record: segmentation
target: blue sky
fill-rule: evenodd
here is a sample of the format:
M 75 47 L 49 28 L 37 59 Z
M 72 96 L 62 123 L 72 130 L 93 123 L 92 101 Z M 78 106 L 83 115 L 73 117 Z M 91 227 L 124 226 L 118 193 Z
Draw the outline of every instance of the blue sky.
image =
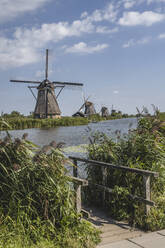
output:
M 165 0 L 64 0 L 0 0 L 0 72 L 1 78 L 0 82 L 1 86 L 0 95 L 0 112 L 9 112 L 16 110 L 26 114 L 34 110 L 35 100 L 28 89 L 26 84 L 15 84 L 9 83 L 9 79 L 44 80 L 45 48 L 50 48 L 49 79 L 56 81 L 67 81 L 84 83 L 83 91 L 66 89 L 59 98 L 59 104 L 63 115 L 71 115 L 79 108 L 83 101 L 83 94 L 86 97 L 90 96 L 90 100 L 94 102 L 98 112 L 104 104 L 111 110 L 112 104 L 116 110 L 120 110 L 125 113 L 136 113 L 136 106 L 140 109 L 145 105 L 150 111 L 152 103 L 164 112 L 165 110 Z

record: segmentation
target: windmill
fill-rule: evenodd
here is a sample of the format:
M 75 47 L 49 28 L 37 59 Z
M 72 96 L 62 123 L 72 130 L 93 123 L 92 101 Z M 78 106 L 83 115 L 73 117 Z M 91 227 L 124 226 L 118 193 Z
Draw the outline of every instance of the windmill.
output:
M 89 101 L 86 101 L 85 104 L 85 113 L 84 111 L 85 115 L 87 115 L 88 116 L 96 114 L 96 111 L 93 103 Z
M 96 111 L 93 103 L 87 100 L 91 97 L 88 97 L 86 100 L 84 96 L 84 102 L 77 112 L 74 114 L 72 115 L 75 116 L 79 116 L 83 117 L 92 115 L 96 114 Z M 84 108 L 84 114 L 82 111 Z
M 34 111 L 34 117 L 37 118 L 59 118 L 61 117 L 61 113 L 57 100 L 62 91 L 65 87 L 80 87 L 84 85 L 81 83 L 61 82 L 54 81 L 52 82 L 48 80 L 48 58 L 49 52 L 47 48 L 46 50 L 46 60 L 45 75 L 45 79 L 42 81 L 38 81 L 18 80 L 10 80 L 10 82 L 22 83 L 37 84 L 39 85 L 37 86 L 28 86 L 28 87 L 35 98 L 36 99 L 36 103 Z M 35 95 L 32 89 L 35 88 L 38 90 L 37 98 Z M 58 87 L 59 89 L 58 93 L 56 96 L 55 92 Z
M 109 115 L 109 111 L 107 107 L 103 106 L 101 109 L 101 116 L 103 117 L 107 117 Z

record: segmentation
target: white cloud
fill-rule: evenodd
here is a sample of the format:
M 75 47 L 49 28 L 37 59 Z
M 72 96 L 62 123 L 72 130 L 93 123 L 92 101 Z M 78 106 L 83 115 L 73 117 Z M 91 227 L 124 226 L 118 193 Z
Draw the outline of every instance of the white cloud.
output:
M 161 39 L 165 39 L 165 33 L 163 33 L 159 35 L 158 38 Z
M 141 45 L 149 43 L 151 39 L 151 37 L 145 37 L 139 40 L 130 39 L 129 41 L 124 44 L 123 43 L 123 48 L 127 48 L 137 45 Z
M 71 47 L 65 47 L 65 52 L 68 53 L 74 53 L 87 54 L 91 54 L 97 52 L 99 52 L 107 48 L 108 48 L 108 44 L 99 44 L 95 46 L 89 46 L 85 43 L 83 42 L 79 42 L 81 43 L 78 43 L 74 45 Z
M 137 2 L 134 0 L 124 0 L 123 3 L 124 4 L 124 8 L 128 9 L 133 7 Z
M 110 3 L 103 9 L 101 9 L 97 10 L 99 9 L 95 10 L 90 16 L 87 12 L 84 12 L 81 16 L 81 18 L 85 18 L 87 20 L 91 22 L 99 22 L 104 21 L 115 22 L 117 18 L 118 13 L 118 9 L 117 5 L 112 4 L 114 3 Z
M 165 18 L 165 14 L 162 14 L 150 11 L 146 11 L 142 13 L 136 12 L 124 12 L 123 17 L 120 18 L 118 22 L 120 25 L 125 26 L 132 26 L 141 25 L 150 26 L 155 23 L 163 21 Z
M 114 90 L 113 93 L 114 94 L 119 94 L 119 91 L 118 90 Z
M 56 43 L 66 38 L 71 37 L 79 37 L 85 34 L 90 34 L 94 33 L 107 34 L 114 33 L 118 31 L 118 27 L 111 28 L 111 29 L 106 26 L 97 25 L 96 23 L 104 21 L 113 22 L 116 20 L 117 15 L 117 11 L 113 4 L 108 4 L 105 8 L 100 10 L 96 10 L 90 15 L 86 12 L 84 12 L 79 20 L 76 20 L 71 23 L 67 22 L 62 22 L 46 24 L 42 24 L 39 28 L 37 27 L 32 27 L 31 29 L 18 27 L 12 35 L 11 34 L 9 39 L 2 34 L 0 36 L 0 68 L 18 67 L 37 62 L 40 57 L 39 49 L 44 48 L 50 43 Z M 11 18 L 21 13 L 32 10 L 51 0 L 30 0 L 25 2 L 24 0 L 15 0 L 17 8 L 11 3 L 11 10 L 10 7 L 7 11 L 12 13 Z M 88 46 L 84 43 L 79 42 L 80 47 L 76 46 L 73 46 L 73 51 L 81 51 L 81 53 L 93 53 L 104 49 L 109 46 L 107 44 L 103 44 L 92 47 Z M 6 6 L 5 4 L 11 0 L 1 0 L 0 6 L 3 6 L 2 3 Z M 21 2 L 20 6 L 17 5 Z
M 109 34 L 118 32 L 119 28 L 118 30 L 118 27 L 117 27 L 110 29 L 106 26 L 100 26 L 96 27 L 96 33 L 105 34 Z
M 38 49 L 45 47 L 50 42 L 55 43 L 67 37 L 80 36 L 84 33 L 90 33 L 95 31 L 94 26 L 86 20 L 81 21 L 77 20 L 70 24 L 67 22 L 63 22 L 48 24 L 44 24 L 39 28 L 26 29 L 24 28 L 17 28 L 13 35 L 11 39 L 1 36 L 0 37 L 0 68 L 18 67 L 29 64 L 35 63 L 39 60 L 40 56 L 39 57 Z
M 27 12 L 33 11 L 42 6 L 52 0 L 1 0 L 0 3 L 0 23 L 10 20 L 18 16 Z

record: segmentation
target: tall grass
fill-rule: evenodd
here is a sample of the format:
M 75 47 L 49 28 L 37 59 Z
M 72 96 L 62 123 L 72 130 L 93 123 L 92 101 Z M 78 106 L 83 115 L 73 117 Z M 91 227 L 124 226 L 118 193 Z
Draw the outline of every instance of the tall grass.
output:
M 117 142 L 103 134 L 98 134 L 90 139 L 91 145 L 89 146 L 88 155 L 90 159 L 112 163 L 118 165 L 128 166 L 129 167 L 149 170 L 159 172 L 159 178 L 152 178 L 151 183 L 151 187 L 152 191 L 151 198 L 156 204 L 151 210 L 148 216 L 145 215 L 144 204 L 135 202 L 129 198 L 130 194 L 139 196 L 143 196 L 144 192 L 142 175 L 134 175 L 111 169 L 108 169 L 107 174 L 108 172 L 107 186 L 113 189 L 114 194 L 109 195 L 105 201 L 105 205 L 108 213 L 115 218 L 120 219 L 126 219 L 138 226 L 145 229 L 152 230 L 156 230 L 165 228 L 165 134 L 162 128 L 165 127 L 165 123 L 160 118 L 159 112 L 156 116 L 150 116 L 139 119 L 137 129 L 129 132 L 128 136 L 122 139 L 119 131 L 116 132 L 117 136 Z M 89 165 L 87 169 L 88 179 L 97 184 L 102 184 L 102 172 L 100 167 L 94 167 Z M 87 198 L 88 203 L 100 205 L 101 192 L 92 187 L 87 192 L 88 197 Z M 134 208 L 134 213 L 133 211 L 132 204 Z
M 48 128 L 62 126 L 71 126 L 80 125 L 84 125 L 88 124 L 88 120 L 87 118 L 77 117 L 76 118 L 72 117 L 63 117 L 60 119 L 41 119 L 25 118 L 21 118 L 15 117 L 17 118 L 9 118 L 5 119 L 8 123 L 10 125 L 10 129 L 18 129 L 37 128 L 44 128 L 44 127 Z M 0 129 L 0 130 L 4 130 L 9 128 L 5 126 L 4 126 L 1 122 Z
M 55 142 L 51 142 L 50 145 L 44 147 L 40 150 L 33 144 L 26 140 L 26 134 L 20 139 L 16 138 L 14 141 L 7 132 L 7 136 L 2 140 L 0 140 L 0 228 L 0 247 L 6 248 L 15 247 L 15 248 L 44 247 L 50 248 L 54 247 L 67 248 L 65 247 L 76 248 L 74 247 L 84 248 L 95 247 L 99 240 L 98 233 L 89 223 L 81 219 L 81 215 L 77 214 L 75 207 L 75 195 L 73 189 L 71 180 L 67 177 L 67 171 L 65 168 L 66 159 L 60 151 L 56 148 L 57 146 Z

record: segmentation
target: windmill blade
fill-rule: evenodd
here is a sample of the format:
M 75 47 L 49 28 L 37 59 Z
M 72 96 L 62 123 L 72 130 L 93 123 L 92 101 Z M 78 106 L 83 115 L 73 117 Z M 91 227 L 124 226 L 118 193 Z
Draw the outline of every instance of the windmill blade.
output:
M 63 82 L 53 81 L 52 83 L 59 85 L 65 86 L 63 85 L 68 86 L 83 86 L 83 84 L 81 83 L 75 83 L 67 82 Z
M 62 91 L 65 87 L 66 86 L 61 86 L 61 88 L 56 97 L 56 100 L 58 98 Z
M 25 80 L 27 81 L 23 80 L 10 80 L 10 82 L 22 83 L 26 83 L 39 84 L 42 82 L 40 81 L 31 81 Z
M 31 88 L 38 88 L 35 86 L 28 86 L 29 89 L 36 101 L 37 101 L 37 98 L 33 92 Z
M 48 78 L 48 55 L 49 51 L 50 50 L 46 49 L 46 62 L 45 73 L 45 77 L 47 81 Z
M 28 86 L 28 88 L 38 88 L 38 86 Z
M 90 97 L 89 95 L 88 98 L 85 99 L 85 95 L 84 97 L 84 102 L 80 108 L 79 108 L 78 112 L 80 112 L 83 108 Z

